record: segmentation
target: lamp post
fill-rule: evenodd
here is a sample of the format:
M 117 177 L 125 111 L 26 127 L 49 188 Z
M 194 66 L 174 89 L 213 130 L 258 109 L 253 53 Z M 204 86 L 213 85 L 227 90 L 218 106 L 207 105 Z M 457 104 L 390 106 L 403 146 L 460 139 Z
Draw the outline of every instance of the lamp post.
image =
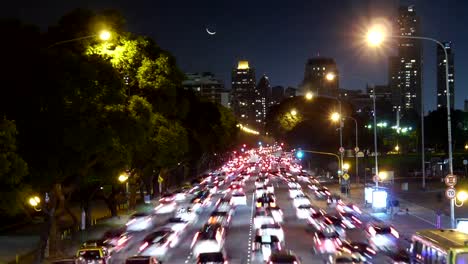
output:
M 447 120 L 447 130 L 448 134 L 447 136 L 449 157 L 448 161 L 449 165 L 449 174 L 453 174 L 453 161 L 452 138 L 451 123 L 450 100 L 449 73 L 449 69 L 448 64 L 449 63 L 447 50 L 443 44 L 439 41 L 433 38 L 418 36 L 392 35 L 386 36 L 385 28 L 379 25 L 375 25 L 368 31 L 367 35 L 367 39 L 368 43 L 372 46 L 379 46 L 383 41 L 384 43 L 386 37 L 406 39 L 425 40 L 433 42 L 440 46 L 443 49 L 445 57 L 445 76 L 446 86 Z M 453 197 L 450 201 L 450 210 L 451 224 L 452 228 L 455 228 L 455 218 L 454 213 L 455 200 Z M 423 162 L 423 181 L 422 183 L 424 189 L 425 187 L 425 172 L 424 159 Z M 424 119 L 424 112 L 421 112 L 422 118 L 422 122 Z M 422 104 L 422 110 L 424 109 Z M 424 149 L 422 151 L 424 154 Z
M 103 30 L 97 34 L 94 34 L 86 36 L 76 38 L 62 41 L 57 42 L 52 44 L 47 47 L 50 48 L 51 48 L 55 46 L 67 43 L 81 40 L 98 37 L 100 40 L 105 41 L 109 40 L 111 38 L 111 34 L 110 31 L 104 30 Z

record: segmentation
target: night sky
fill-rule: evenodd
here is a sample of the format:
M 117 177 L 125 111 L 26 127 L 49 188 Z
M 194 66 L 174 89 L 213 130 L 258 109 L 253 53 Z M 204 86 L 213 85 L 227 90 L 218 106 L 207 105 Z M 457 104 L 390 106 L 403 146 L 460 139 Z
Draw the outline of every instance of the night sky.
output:
M 49 25 L 54 23 L 65 13 L 77 7 L 94 9 L 113 8 L 121 11 L 127 19 L 128 30 L 140 34 L 151 36 L 163 48 L 175 55 L 182 70 L 190 72 L 199 71 L 211 71 L 224 80 L 226 87 L 230 89 L 230 71 L 239 59 L 248 59 L 252 67 L 256 68 L 257 80 L 263 74 L 268 75 L 272 85 L 297 86 L 302 81 L 306 59 L 317 55 L 335 58 L 341 74 L 341 87 L 349 89 L 363 89 L 366 83 L 349 76 L 358 76 L 377 84 L 387 84 L 387 56 L 396 54 L 394 50 L 374 52 L 360 43 L 361 34 L 370 18 L 382 17 L 391 18 L 400 2 L 404 4 L 415 4 L 416 10 L 422 21 L 422 34 L 442 41 L 449 40 L 453 42 L 455 55 L 455 82 L 456 108 L 462 108 L 464 99 L 468 97 L 468 0 L 433 0 L 407 1 L 385 0 L 304 0 L 300 1 L 256 0 L 185 0 L 153 1 L 93 0 L 82 1 L 78 0 L 24 0 L 2 3 L 0 17 L 15 17 L 40 26 L 44 29 Z M 436 82 L 435 44 L 428 42 L 424 42 L 424 88 L 426 109 L 435 109 Z M 217 35 L 211 36 L 205 32 L 206 27 L 217 31 Z

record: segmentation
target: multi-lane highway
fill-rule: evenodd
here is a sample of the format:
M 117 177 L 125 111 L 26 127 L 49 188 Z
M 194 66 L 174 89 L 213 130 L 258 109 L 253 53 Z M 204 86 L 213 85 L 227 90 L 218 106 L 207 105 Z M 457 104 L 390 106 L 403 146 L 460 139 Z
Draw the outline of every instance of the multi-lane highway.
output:
M 223 169 L 216 172 L 206 179 L 196 188 L 201 191 L 216 188 L 206 200 L 194 219 L 184 228 L 176 233 L 177 241 L 169 246 L 164 254 L 156 256 L 162 263 L 197 263 L 197 257 L 193 252 L 193 246 L 198 238 L 194 240 L 197 232 L 209 221 L 211 213 L 216 210 L 219 200 L 223 197 L 229 197 L 235 190 L 229 190 L 232 184 L 236 185 L 241 177 L 242 192 L 246 195 L 246 204 L 231 207 L 232 217 L 224 235 L 221 251 L 229 263 L 264 263 L 263 251 L 252 251 L 257 233 L 253 220 L 255 213 L 259 208 L 257 201 L 255 181 L 264 181 L 273 185 L 274 207 L 281 208 L 283 220 L 280 224 L 285 237 L 280 246 L 281 252 L 287 252 L 297 258 L 295 263 L 322 263 L 327 262 L 334 263 L 338 246 L 333 246 L 333 250 L 323 253 L 318 249 L 314 236 L 317 230 L 308 224 L 308 219 L 297 219 L 297 207 L 290 196 L 288 183 L 295 182 L 306 196 L 314 211 L 319 212 L 321 208 L 324 214 L 338 215 L 336 208 L 328 206 L 326 200 L 319 200 L 315 198 L 314 190 L 309 187 L 311 177 L 296 177 L 300 170 L 278 172 L 272 174 L 266 171 L 253 171 L 253 167 L 264 166 L 274 159 L 269 156 L 264 156 L 264 160 L 256 161 L 257 165 L 249 164 L 247 160 L 240 160 L 236 162 L 236 169 L 223 173 Z M 108 263 L 124 263 L 127 258 L 139 254 L 144 238 L 150 233 L 161 228 L 177 212 L 177 208 L 184 208 L 193 206 L 194 201 L 193 196 L 198 193 L 192 189 L 191 195 L 188 191 L 185 199 L 169 202 L 176 209 L 168 213 L 159 214 L 157 209 L 154 214 L 149 215 L 153 224 L 140 231 L 127 233 L 130 238 L 123 248 L 111 255 Z M 362 214 L 357 216 L 362 223 L 359 228 L 347 229 L 340 237 L 341 241 L 349 240 L 350 241 L 357 240 L 369 243 L 366 227 L 371 221 L 370 217 Z M 384 253 L 377 253 L 373 258 L 372 263 L 393 263 Z M 203 251 L 217 251 L 210 248 L 204 248 Z M 222 184 L 218 184 L 223 179 Z

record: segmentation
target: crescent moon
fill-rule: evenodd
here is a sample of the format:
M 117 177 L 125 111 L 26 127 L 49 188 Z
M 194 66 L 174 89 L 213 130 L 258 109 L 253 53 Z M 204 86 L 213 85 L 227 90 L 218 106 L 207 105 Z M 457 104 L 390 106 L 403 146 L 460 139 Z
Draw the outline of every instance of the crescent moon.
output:
M 215 35 L 216 33 L 216 31 L 211 32 L 208 27 L 207 29 L 206 27 L 206 32 L 210 35 Z

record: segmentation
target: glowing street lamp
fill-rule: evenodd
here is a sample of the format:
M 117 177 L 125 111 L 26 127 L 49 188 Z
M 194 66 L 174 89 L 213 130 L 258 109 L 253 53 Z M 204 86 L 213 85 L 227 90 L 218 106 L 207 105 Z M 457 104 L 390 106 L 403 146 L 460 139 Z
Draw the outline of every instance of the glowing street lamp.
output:
M 296 116 L 297 115 L 297 111 L 294 109 L 293 108 L 290 112 L 290 113 L 292 116 Z
M 334 81 L 336 77 L 336 75 L 332 72 L 330 72 L 326 74 L 325 79 L 328 81 Z
M 106 30 L 102 30 L 99 34 L 99 38 L 103 41 L 107 41 L 111 38 L 111 34 L 110 31 Z
M 305 99 L 310 101 L 311 100 L 313 99 L 313 93 L 311 92 L 307 92 L 305 96 Z
M 395 151 L 399 152 L 400 148 L 399 145 L 396 145 L 395 147 Z
M 29 199 L 29 204 L 34 207 L 38 206 L 39 205 L 41 201 L 39 197 L 38 196 L 34 196 Z
M 368 42 L 370 46 L 375 46 L 373 47 L 379 46 L 383 43 L 386 37 L 385 30 L 385 29 L 383 26 L 379 25 L 373 25 L 368 31 L 366 36 L 367 42 Z
M 454 204 L 458 207 L 459 207 L 463 206 L 464 202 L 468 199 L 468 194 L 467 192 L 462 190 L 462 191 L 457 192 Z M 457 202 L 457 200 L 461 202 L 459 205 Z
M 348 163 L 344 163 L 343 166 L 344 171 L 345 170 L 349 170 L 350 166 L 350 164 Z
M 330 120 L 332 120 L 334 122 L 338 122 L 340 119 L 341 115 L 337 112 L 333 112 L 330 116 Z
M 54 43 L 48 46 L 48 48 L 49 48 L 66 43 L 78 41 L 91 38 L 98 38 L 102 41 L 108 41 L 112 36 L 111 32 L 107 30 L 103 30 L 99 32 L 99 33 L 77 38 L 61 41 Z
M 123 183 L 127 181 L 128 179 L 128 175 L 124 174 L 120 174 L 118 178 L 119 182 Z

